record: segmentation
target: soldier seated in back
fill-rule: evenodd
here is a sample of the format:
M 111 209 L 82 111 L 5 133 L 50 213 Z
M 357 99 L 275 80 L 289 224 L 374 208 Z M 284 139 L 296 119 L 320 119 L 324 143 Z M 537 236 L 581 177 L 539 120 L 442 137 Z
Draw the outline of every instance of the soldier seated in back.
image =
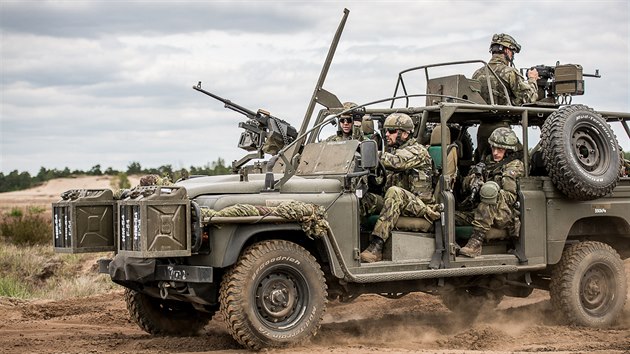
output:
M 518 237 L 518 232 L 520 228 L 520 222 L 516 215 L 513 207 L 517 199 L 517 179 L 524 175 L 524 165 L 517 154 L 518 139 L 515 133 L 509 128 L 501 127 L 493 131 L 488 141 L 492 149 L 492 155 L 487 156 L 486 163 L 485 176 L 481 176 L 483 183 L 478 191 L 481 201 L 473 211 L 473 234 L 464 247 L 459 250 L 459 254 L 473 258 L 481 255 L 482 245 L 490 228 L 508 229 L 512 237 Z M 472 168 L 471 174 L 465 178 L 464 184 L 469 190 L 475 188 L 472 183 L 479 185 L 477 181 L 480 176 L 474 173 Z

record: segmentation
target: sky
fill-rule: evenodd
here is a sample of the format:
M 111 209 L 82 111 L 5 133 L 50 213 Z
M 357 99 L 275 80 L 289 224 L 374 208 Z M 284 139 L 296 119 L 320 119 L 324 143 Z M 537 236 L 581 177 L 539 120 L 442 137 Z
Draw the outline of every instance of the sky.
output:
M 474 59 L 489 60 L 488 45 L 493 33 L 509 33 L 523 46 L 515 60 L 517 68 L 558 62 L 582 65 L 586 74 L 599 69 L 602 78 L 585 78 L 585 95 L 573 97 L 573 103 L 583 103 L 597 110 L 630 112 L 630 12 L 627 0 L 577 1 L 266 1 L 67 1 L 1 0 L 0 5 L 0 172 L 7 174 L 14 170 L 36 174 L 42 168 L 90 170 L 94 165 L 125 171 L 131 162 L 139 162 L 144 168 L 170 165 L 175 169 L 204 166 L 222 158 L 228 163 L 247 154 L 236 146 L 242 130 L 237 126 L 245 117 L 224 108 L 222 104 L 192 89 L 199 80 L 205 89 L 255 111 L 261 108 L 299 128 L 345 6 L 351 11 L 324 86 L 344 101 L 364 103 L 392 96 L 398 73 L 406 68 L 434 63 Z M 630 150 L 630 141 L 619 125 L 614 127 L 623 150 Z

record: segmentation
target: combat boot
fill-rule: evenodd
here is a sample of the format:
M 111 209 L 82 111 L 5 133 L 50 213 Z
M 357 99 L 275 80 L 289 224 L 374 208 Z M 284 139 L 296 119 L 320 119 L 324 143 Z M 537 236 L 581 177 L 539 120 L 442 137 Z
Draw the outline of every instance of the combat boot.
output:
M 482 244 L 485 237 L 482 233 L 474 232 L 469 240 L 465 246 L 459 250 L 459 254 L 465 256 L 473 258 L 477 257 L 481 255 L 482 248 Z
M 377 236 L 373 236 L 372 240 L 368 247 L 360 254 L 361 261 L 363 262 L 370 263 L 377 262 L 382 260 L 382 251 L 384 243 L 383 239 Z

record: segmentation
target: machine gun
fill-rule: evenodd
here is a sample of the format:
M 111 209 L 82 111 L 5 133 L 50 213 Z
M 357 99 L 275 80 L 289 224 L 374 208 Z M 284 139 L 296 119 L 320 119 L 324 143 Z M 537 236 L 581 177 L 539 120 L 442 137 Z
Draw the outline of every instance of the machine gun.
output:
M 537 65 L 525 71 L 536 69 L 540 77 L 537 81 L 538 89 L 538 101 L 555 103 L 560 104 L 570 104 L 572 96 L 584 94 L 584 82 L 583 77 L 601 77 L 598 68 L 594 74 L 584 74 L 582 66 L 577 64 L 560 64 L 558 61 L 555 66 Z
M 265 153 L 272 155 L 277 154 L 280 149 L 289 144 L 297 137 L 297 130 L 287 122 L 273 116 L 268 112 L 261 109 L 255 112 L 205 90 L 201 86 L 201 80 L 193 89 L 203 93 L 223 103 L 225 108 L 230 109 L 246 116 L 248 120 L 245 122 L 240 122 L 239 127 L 245 130 L 241 135 L 239 140 L 238 147 L 250 152 L 255 151 L 255 153 L 251 153 L 239 160 L 232 163 L 232 169 L 236 173 L 244 164 L 253 159 L 259 159 L 263 158 Z

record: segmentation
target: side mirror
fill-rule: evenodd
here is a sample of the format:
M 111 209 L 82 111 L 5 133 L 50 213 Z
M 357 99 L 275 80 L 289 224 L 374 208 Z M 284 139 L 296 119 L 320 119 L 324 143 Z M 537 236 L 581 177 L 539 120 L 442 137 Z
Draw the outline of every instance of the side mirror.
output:
M 372 140 L 366 140 L 361 142 L 360 146 L 361 162 L 361 167 L 364 169 L 368 169 L 375 168 L 378 163 L 378 152 L 377 145 L 376 141 Z

